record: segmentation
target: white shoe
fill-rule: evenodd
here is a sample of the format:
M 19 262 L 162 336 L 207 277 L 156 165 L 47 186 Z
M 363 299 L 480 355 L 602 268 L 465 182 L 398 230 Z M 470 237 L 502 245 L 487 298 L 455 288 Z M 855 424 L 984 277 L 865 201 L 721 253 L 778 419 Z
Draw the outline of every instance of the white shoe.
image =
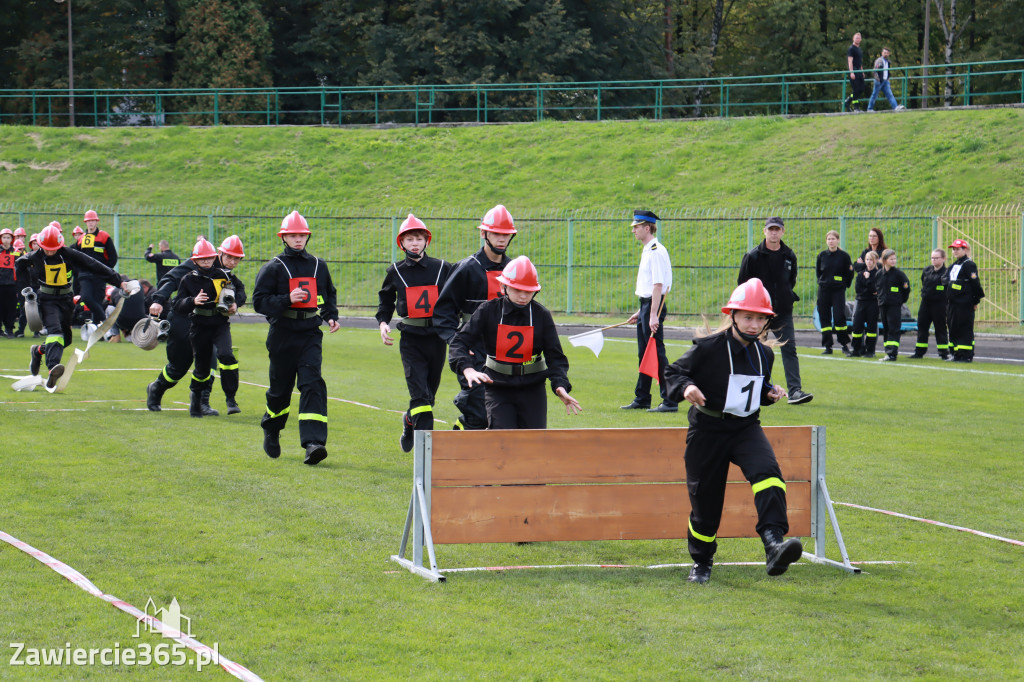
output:
M 901 111 L 905 110 L 905 107 L 902 105 L 897 105 L 897 108 L 896 106 L 895 111 Z

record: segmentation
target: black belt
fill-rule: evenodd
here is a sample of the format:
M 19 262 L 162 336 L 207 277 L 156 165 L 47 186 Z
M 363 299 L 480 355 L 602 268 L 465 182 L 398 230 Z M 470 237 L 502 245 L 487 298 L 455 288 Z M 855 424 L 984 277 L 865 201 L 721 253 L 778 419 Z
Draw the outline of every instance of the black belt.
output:
M 404 325 L 420 327 L 432 327 L 433 323 L 432 318 L 411 318 L 405 317 L 401 321 Z
M 746 417 L 740 417 L 740 416 L 718 410 L 714 410 L 698 405 L 693 406 L 700 412 L 712 418 L 725 419 L 741 419 Z M 747 416 L 753 416 L 753 414 Z
M 52 287 L 45 285 L 40 285 L 39 289 L 41 293 L 44 293 L 50 295 L 63 295 L 71 293 L 74 288 L 70 285 L 63 287 Z
M 311 312 L 288 309 L 282 312 L 283 317 L 300 320 L 310 319 L 319 316 L 319 311 L 309 311 Z
M 202 316 L 208 316 L 212 317 L 218 314 L 216 310 L 207 309 L 201 308 L 195 308 L 193 311 L 194 314 Z
M 535 374 L 547 370 L 546 361 L 542 358 L 530 363 L 523 364 L 503 363 L 488 355 L 485 361 L 485 366 L 499 373 L 509 376 L 519 376 Z

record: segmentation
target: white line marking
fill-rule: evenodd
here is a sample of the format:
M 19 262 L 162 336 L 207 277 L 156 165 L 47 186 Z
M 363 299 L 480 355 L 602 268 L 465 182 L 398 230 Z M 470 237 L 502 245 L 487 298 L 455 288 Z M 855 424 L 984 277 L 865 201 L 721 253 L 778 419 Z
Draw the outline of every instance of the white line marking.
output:
M 954 366 L 942 366 L 919 364 L 912 360 L 902 362 L 902 358 L 895 363 L 885 363 L 886 369 L 895 368 L 960 373 L 964 373 L 1019 378 L 1024 378 L 1024 373 L 1014 373 L 969 369 L 961 364 Z M 833 362 L 845 362 L 854 363 L 865 367 L 870 366 L 872 362 L 880 364 L 878 360 L 863 360 L 856 358 L 851 358 L 831 356 L 824 356 L 809 354 L 800 354 L 801 362 L 806 359 Z
M 983 537 L 1000 541 L 1019 546 L 1024 546 L 1024 542 L 987 533 L 972 529 L 923 518 L 903 514 L 896 512 L 849 503 L 835 501 L 834 504 L 864 510 L 876 512 L 909 520 L 911 520 L 977 535 Z

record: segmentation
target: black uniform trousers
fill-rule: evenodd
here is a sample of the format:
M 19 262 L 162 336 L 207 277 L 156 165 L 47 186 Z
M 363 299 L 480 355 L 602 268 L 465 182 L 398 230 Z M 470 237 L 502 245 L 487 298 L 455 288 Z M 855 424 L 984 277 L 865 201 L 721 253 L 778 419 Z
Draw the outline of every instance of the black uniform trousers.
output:
M 304 447 L 311 443 L 326 444 L 328 431 L 327 416 L 327 397 L 326 384 L 321 375 L 322 359 L 322 332 L 319 327 L 303 330 L 284 329 L 272 324 L 268 332 L 266 344 L 270 357 L 269 376 L 269 387 L 266 392 L 267 410 L 261 421 L 262 429 L 269 431 L 281 431 L 286 425 L 290 410 L 291 394 L 297 383 L 300 394 L 298 415 L 300 443 Z
M 167 364 L 156 380 L 165 390 L 177 384 L 187 373 L 193 363 L 194 353 L 190 337 L 191 322 L 188 316 L 179 314 L 172 311 L 168 317 L 170 327 L 166 340 L 166 348 Z
M 668 406 L 676 406 L 676 402 L 668 398 L 664 375 L 668 362 L 664 342 L 664 321 L 667 315 L 667 306 L 663 305 L 659 317 L 659 326 L 654 336 L 658 362 L 659 388 L 661 401 Z M 652 298 L 640 298 L 640 309 L 637 324 L 638 359 L 642 362 L 651 334 L 651 330 L 649 321 L 652 304 Z M 651 405 L 651 391 L 652 377 L 639 372 L 635 390 L 635 399 L 642 404 Z
M 902 306 L 899 302 L 894 304 L 888 304 L 879 306 L 880 317 L 883 325 L 884 347 L 885 353 L 891 357 L 897 357 L 899 349 L 899 345 L 901 333 L 901 312 Z
M 822 337 L 822 347 L 831 348 L 833 344 L 833 333 L 837 338 L 840 344 L 845 345 L 851 341 L 845 311 L 845 290 L 831 288 L 827 289 L 819 286 L 817 298 L 817 310 L 821 327 Z
M 461 389 L 452 402 L 461 413 L 461 414 L 454 428 L 458 430 L 482 430 L 487 428 L 487 415 L 483 385 L 479 383 L 470 388 L 466 379 L 462 374 L 458 374 L 457 379 Z
M 917 338 L 915 354 L 923 356 L 927 353 L 929 330 L 930 326 L 934 323 L 936 345 L 937 351 L 941 357 L 947 357 L 949 350 L 946 317 L 946 303 L 943 299 L 931 300 L 922 299 L 919 309 L 917 320 Z
M 949 303 L 948 310 L 949 346 L 952 351 L 954 359 L 961 360 L 973 360 L 974 354 L 974 325 L 975 313 L 974 306 L 969 303 Z
M 237 364 L 231 351 L 231 339 L 229 322 L 212 326 L 190 325 L 189 338 L 195 361 L 190 387 L 191 391 L 201 391 L 212 386 L 212 366 L 215 353 L 220 369 L 221 382 L 226 396 L 232 399 L 237 392 L 239 379 Z M 233 365 L 233 369 L 227 368 Z
M 852 328 L 852 349 L 855 353 L 868 355 L 875 354 L 878 329 L 879 308 L 876 300 L 857 300 Z
M 94 324 L 99 325 L 106 319 L 105 306 L 105 290 L 106 282 L 103 278 L 95 277 L 83 273 L 77 279 L 80 285 L 80 293 L 81 299 L 89 309 L 92 320 Z
M 13 335 L 18 313 L 18 305 L 19 289 L 15 284 L 8 285 L 0 285 L 0 328 L 9 335 Z
M 71 321 L 74 308 L 74 303 L 71 295 L 53 296 L 39 293 L 38 299 L 39 313 L 43 324 L 47 331 L 44 343 L 43 353 L 46 359 L 46 365 L 49 370 L 61 363 L 64 348 L 72 344 L 72 332 Z
M 784 535 L 789 531 L 785 489 L 780 468 L 770 444 L 756 419 L 744 418 L 745 425 L 736 430 L 728 430 L 728 423 L 737 420 L 721 419 L 723 430 L 713 430 L 694 426 L 692 418 L 686 437 L 687 444 L 684 456 L 689 497 L 691 508 L 688 532 L 688 550 L 695 562 L 710 563 L 717 549 L 716 537 L 720 525 L 730 463 L 736 463 L 752 487 L 758 519 L 756 530 L 761 535 L 765 530 L 774 529 Z
M 524 386 L 496 386 L 492 384 L 486 385 L 484 392 L 488 429 L 545 429 L 547 425 L 547 401 L 545 392 L 546 382 L 542 381 L 536 384 Z
M 850 82 L 852 91 L 846 98 L 844 111 L 852 111 L 861 107 L 865 91 L 865 78 L 863 73 L 858 71 Z
M 447 345 L 437 334 L 417 335 L 409 333 L 402 333 L 399 340 L 399 348 L 410 398 L 408 416 L 415 430 L 433 430 L 433 406 L 444 368 L 447 354 Z

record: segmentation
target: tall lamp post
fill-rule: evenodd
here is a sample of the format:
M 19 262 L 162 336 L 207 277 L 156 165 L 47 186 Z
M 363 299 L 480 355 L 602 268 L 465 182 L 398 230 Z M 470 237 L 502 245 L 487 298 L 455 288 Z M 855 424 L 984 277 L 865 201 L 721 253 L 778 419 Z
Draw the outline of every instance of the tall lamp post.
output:
M 67 11 L 68 27 L 68 64 L 69 86 L 69 123 L 71 127 L 75 127 L 74 90 L 73 55 L 72 11 L 72 0 L 67 0 L 68 12 Z M 65 0 L 55 0 L 58 4 L 62 4 Z

